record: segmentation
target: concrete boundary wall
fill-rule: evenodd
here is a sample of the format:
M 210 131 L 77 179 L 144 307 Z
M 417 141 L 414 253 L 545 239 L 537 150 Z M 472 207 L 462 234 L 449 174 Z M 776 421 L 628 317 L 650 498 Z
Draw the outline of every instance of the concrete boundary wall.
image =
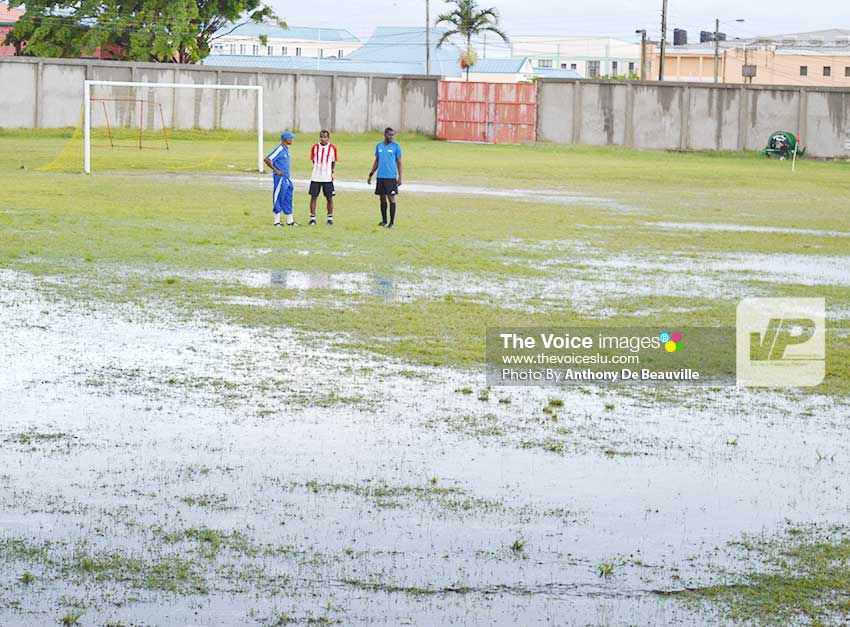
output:
M 325 128 L 337 131 L 365 132 L 392 126 L 399 130 L 435 133 L 439 77 L 345 74 L 187 65 L 122 62 L 78 59 L 46 59 L 23 57 L 0 57 L 0 128 L 49 128 L 78 126 L 82 120 L 83 80 L 95 80 L 260 85 L 264 87 L 264 127 L 269 131 L 284 129 L 312 132 Z M 159 105 L 168 126 L 179 129 L 219 129 L 251 130 L 256 128 L 256 92 L 173 89 L 111 88 L 93 86 L 92 97 L 139 99 L 158 105 L 147 107 L 143 113 L 146 127 L 156 127 L 159 123 Z M 110 123 L 137 127 L 142 110 L 137 103 L 95 101 L 92 108 L 92 125 L 103 126 L 108 114 Z
M 538 140 L 583 145 L 618 145 L 642 148 L 685 150 L 762 150 L 773 131 L 784 130 L 798 133 L 812 157 L 850 157 L 850 90 L 834 88 L 729 85 L 723 84 L 566 80 L 550 79 L 539 81 L 538 108 Z
M 771 131 L 786 130 L 800 134 L 811 155 L 819 157 L 850 156 L 850 90 L 836 88 L 560 79 L 547 79 L 538 82 L 537 136 L 539 141 L 583 145 L 618 145 L 642 148 L 685 150 L 762 150 Z M 269 131 L 288 128 L 312 133 L 322 128 L 355 132 L 378 131 L 389 125 L 399 130 L 436 134 L 439 77 L 351 74 L 280 70 L 86 60 L 0 57 L 0 128 L 48 128 L 77 126 L 81 120 L 84 79 L 264 85 L 264 125 Z M 253 93 L 171 89 L 155 90 L 127 89 L 118 96 L 160 103 L 168 126 L 180 129 L 255 129 L 257 101 Z M 101 103 L 93 109 L 93 124 L 103 126 L 106 115 L 124 125 L 138 126 L 139 107 L 125 103 Z M 148 127 L 156 126 L 159 113 L 154 107 L 146 107 L 144 122 Z

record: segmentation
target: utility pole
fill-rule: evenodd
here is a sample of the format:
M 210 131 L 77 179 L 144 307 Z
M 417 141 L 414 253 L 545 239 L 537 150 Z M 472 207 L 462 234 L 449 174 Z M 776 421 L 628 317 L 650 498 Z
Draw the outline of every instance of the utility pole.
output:
M 718 83 L 719 67 L 719 18 L 717 18 L 716 21 L 714 36 L 714 84 Z
M 667 14 L 668 0 L 663 0 L 662 15 L 660 48 L 659 69 L 659 81 L 664 81 L 664 67 L 666 44 L 666 34 Z
M 431 75 L 430 66 L 430 21 L 429 4 L 429 0 L 425 0 L 425 14 L 426 18 L 425 31 L 426 53 L 426 75 Z
M 640 68 L 640 80 L 646 80 L 646 48 L 647 32 L 644 28 L 640 30 L 636 30 L 635 32 L 641 34 L 641 45 Z

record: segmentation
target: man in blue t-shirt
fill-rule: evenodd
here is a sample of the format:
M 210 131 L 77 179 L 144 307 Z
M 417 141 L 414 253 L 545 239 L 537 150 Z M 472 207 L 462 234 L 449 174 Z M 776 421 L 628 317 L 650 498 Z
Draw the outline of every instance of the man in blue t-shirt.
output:
M 294 186 L 291 180 L 291 162 L 289 148 L 296 136 L 287 131 L 281 134 L 281 143 L 264 159 L 264 163 L 273 170 L 273 202 L 274 226 L 281 226 L 280 216 L 282 212 L 286 217 L 288 226 L 298 226 L 293 217 L 293 194 Z
M 400 145 L 394 141 L 395 131 L 389 127 L 384 130 L 384 141 L 377 144 L 375 151 L 375 159 L 371 171 L 367 180 L 367 184 L 371 184 L 372 177 L 377 170 L 377 177 L 375 194 L 380 196 L 380 203 L 382 220 L 378 225 L 393 229 L 396 212 L 396 200 L 398 192 L 398 188 L 402 183 L 402 150 Z M 387 206 L 389 202 L 389 223 L 387 219 Z

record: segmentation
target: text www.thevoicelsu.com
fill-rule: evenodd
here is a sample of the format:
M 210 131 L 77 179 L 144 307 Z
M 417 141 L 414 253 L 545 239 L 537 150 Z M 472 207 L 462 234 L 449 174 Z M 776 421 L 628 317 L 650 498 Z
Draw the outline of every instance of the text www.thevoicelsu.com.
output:
M 604 365 L 632 365 L 641 363 L 638 355 L 607 355 L 598 353 L 586 355 L 554 355 L 541 352 L 537 354 L 527 355 L 502 355 L 501 359 L 503 365 L 534 365 L 538 366 L 561 365 L 589 365 L 593 364 Z

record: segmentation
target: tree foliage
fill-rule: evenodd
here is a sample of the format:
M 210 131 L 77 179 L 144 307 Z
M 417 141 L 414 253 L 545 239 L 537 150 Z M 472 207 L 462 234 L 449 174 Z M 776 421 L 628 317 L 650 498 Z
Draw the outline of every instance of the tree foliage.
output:
M 94 53 L 97 48 L 109 50 L 113 57 L 124 60 L 193 63 L 207 56 L 218 31 L 227 25 L 250 21 L 259 22 L 277 19 L 271 8 L 259 0 L 25 0 L 11 0 L 10 6 L 26 5 L 26 12 L 10 31 L 6 43 L 22 47 L 24 55 L 52 57 L 77 57 Z
M 481 9 L 478 5 L 476 0 L 445 0 L 447 4 L 453 4 L 454 8 L 450 11 L 439 15 L 436 19 L 435 25 L 445 24 L 450 27 L 441 37 L 438 43 L 438 47 L 453 37 L 460 35 L 465 41 L 465 47 L 461 57 L 461 65 L 466 71 L 468 80 L 469 68 L 477 62 L 472 46 L 472 38 L 479 36 L 486 32 L 492 32 L 499 36 L 504 42 L 508 43 L 508 37 L 499 27 L 499 14 L 496 8 Z

